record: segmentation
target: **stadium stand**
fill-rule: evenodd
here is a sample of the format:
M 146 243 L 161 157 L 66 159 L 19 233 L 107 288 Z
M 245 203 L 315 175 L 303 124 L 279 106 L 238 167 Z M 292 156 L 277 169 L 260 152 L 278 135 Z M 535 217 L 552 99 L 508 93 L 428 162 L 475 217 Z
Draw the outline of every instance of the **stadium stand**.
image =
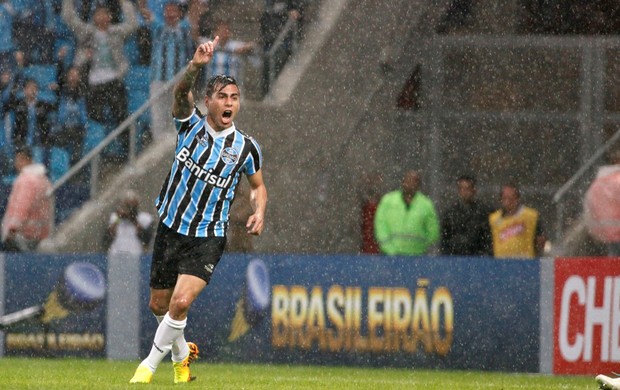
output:
M 39 87 L 39 93 L 38 98 L 43 101 L 53 104 L 57 102 L 57 95 L 56 91 L 58 87 L 58 81 L 57 77 L 58 71 L 56 64 L 35 64 L 26 67 L 23 71 L 24 77 L 26 79 L 34 79 L 37 83 Z

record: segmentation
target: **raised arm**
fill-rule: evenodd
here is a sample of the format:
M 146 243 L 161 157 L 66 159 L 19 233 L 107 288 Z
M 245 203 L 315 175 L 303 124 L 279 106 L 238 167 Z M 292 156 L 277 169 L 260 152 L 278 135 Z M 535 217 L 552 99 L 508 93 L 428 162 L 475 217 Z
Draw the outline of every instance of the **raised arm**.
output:
M 132 2 L 128 0 L 123 0 L 120 2 L 123 14 L 123 22 L 112 27 L 115 34 L 119 34 L 126 37 L 132 33 L 138 28 L 138 25 L 135 8 Z
M 61 13 L 62 18 L 64 21 L 74 34 L 78 35 L 78 38 L 83 39 L 86 34 L 88 34 L 88 24 L 83 22 L 78 16 L 73 3 L 73 0 L 63 0 L 62 4 Z
M 188 65 L 182 78 L 174 87 L 174 98 L 172 110 L 174 117 L 179 118 L 188 118 L 192 113 L 194 105 L 194 99 L 191 90 L 200 71 L 213 57 L 214 49 L 219 41 L 219 35 L 213 41 L 209 41 L 198 46 L 191 61 Z

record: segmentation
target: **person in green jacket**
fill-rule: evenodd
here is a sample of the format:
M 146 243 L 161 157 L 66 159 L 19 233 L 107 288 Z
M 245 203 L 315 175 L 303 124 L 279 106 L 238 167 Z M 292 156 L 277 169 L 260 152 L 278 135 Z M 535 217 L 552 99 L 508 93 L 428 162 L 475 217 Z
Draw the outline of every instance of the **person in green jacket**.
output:
M 388 255 L 421 255 L 426 254 L 430 246 L 438 241 L 440 234 L 439 220 L 433 202 L 425 195 L 419 191 L 420 181 L 420 174 L 414 170 L 410 170 L 405 173 L 402 182 L 401 189 L 387 193 L 380 200 L 375 216 L 374 223 L 375 235 L 382 253 Z

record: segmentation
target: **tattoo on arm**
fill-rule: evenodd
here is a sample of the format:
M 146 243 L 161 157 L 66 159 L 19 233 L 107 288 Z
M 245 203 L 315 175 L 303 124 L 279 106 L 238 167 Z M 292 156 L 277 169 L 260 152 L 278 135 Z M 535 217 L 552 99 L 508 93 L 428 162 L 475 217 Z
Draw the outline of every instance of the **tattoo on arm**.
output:
M 177 83 L 174 88 L 174 100 L 173 113 L 177 116 L 184 116 L 189 115 L 193 107 L 194 102 L 191 94 L 191 90 L 197 78 L 200 68 L 196 67 L 191 61 L 185 71 L 182 78 Z

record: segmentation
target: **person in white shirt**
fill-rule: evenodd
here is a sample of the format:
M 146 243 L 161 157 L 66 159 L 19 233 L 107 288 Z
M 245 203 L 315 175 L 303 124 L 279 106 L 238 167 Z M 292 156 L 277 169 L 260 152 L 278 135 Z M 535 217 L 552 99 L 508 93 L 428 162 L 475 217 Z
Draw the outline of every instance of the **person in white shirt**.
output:
M 108 231 L 106 237 L 108 244 L 108 254 L 128 253 L 139 256 L 143 254 L 147 249 L 152 237 L 154 218 L 149 213 L 139 210 L 139 203 L 140 199 L 136 192 L 128 190 L 124 195 L 116 211 L 112 213 L 109 220 Z

